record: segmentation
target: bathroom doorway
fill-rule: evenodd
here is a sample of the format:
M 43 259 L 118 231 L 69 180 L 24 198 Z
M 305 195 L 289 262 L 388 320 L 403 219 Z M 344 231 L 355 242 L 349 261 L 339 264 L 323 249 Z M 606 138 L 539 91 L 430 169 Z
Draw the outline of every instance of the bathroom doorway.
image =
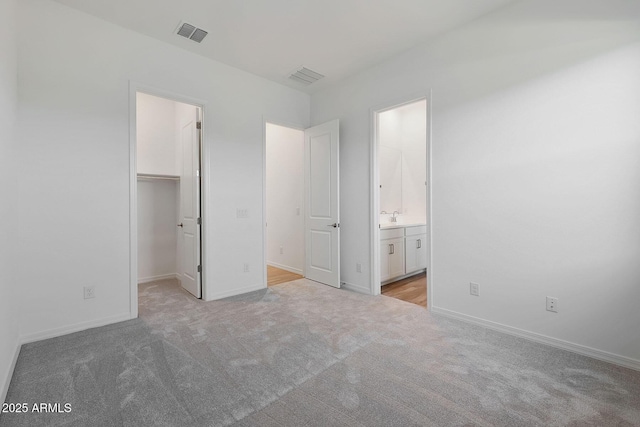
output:
M 373 172 L 372 223 L 374 227 L 372 234 L 375 244 L 373 260 L 374 274 L 373 294 L 382 294 L 425 307 L 429 306 L 428 289 L 428 269 L 430 252 L 429 153 L 428 105 L 426 97 L 374 111 L 373 116 L 374 128 L 372 168 Z

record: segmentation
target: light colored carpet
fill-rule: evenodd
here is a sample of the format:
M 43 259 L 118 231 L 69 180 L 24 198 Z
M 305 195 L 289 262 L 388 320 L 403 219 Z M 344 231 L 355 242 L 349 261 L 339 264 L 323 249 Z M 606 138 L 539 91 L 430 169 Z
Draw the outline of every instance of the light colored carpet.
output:
M 384 296 L 370 297 L 332 288 L 302 279 L 250 294 L 215 302 L 196 301 L 171 280 L 140 285 L 140 319 L 26 345 L 22 349 L 8 394 L 8 402 L 71 403 L 71 413 L 2 414 L 0 426 L 124 426 L 207 426 L 235 424 L 241 426 L 392 426 L 432 425 L 437 426 L 640 426 L 640 373 L 432 314 L 415 305 Z

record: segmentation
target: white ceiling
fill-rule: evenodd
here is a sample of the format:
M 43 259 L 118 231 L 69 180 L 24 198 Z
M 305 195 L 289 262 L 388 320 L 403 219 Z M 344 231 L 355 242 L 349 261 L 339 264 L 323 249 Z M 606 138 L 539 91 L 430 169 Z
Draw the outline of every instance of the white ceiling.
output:
M 61 3 L 114 23 L 265 78 L 311 93 L 336 81 L 358 72 L 506 4 L 514 0 L 56 0 Z M 306 87 L 288 79 L 288 75 L 301 65 L 325 75 L 324 79 Z M 210 32 L 200 45 L 177 35 L 175 31 L 182 20 Z

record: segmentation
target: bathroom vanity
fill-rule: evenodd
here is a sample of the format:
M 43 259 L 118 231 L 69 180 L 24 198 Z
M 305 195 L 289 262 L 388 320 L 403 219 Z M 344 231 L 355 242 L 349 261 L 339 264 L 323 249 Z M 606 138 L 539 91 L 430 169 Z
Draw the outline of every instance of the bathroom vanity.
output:
M 408 224 L 404 225 L 391 223 L 382 225 L 380 231 L 380 279 L 383 284 L 423 271 L 427 265 L 427 252 L 426 245 L 427 229 L 425 224 Z

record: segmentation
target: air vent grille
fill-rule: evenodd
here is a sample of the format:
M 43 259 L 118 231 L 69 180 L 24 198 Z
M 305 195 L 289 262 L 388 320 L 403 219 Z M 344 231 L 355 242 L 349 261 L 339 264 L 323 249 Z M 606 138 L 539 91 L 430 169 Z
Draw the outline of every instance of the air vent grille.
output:
M 293 80 L 304 85 L 309 85 L 316 82 L 324 77 L 324 75 L 311 70 L 305 67 L 301 67 L 289 76 L 289 79 Z
M 178 28 L 176 34 L 194 41 L 200 43 L 204 39 L 208 32 L 199 28 L 198 28 L 193 25 L 186 23 L 181 23 Z
M 208 32 L 203 30 L 199 28 L 196 28 L 196 29 L 191 36 L 190 39 L 199 43 L 203 40 L 208 33 Z

